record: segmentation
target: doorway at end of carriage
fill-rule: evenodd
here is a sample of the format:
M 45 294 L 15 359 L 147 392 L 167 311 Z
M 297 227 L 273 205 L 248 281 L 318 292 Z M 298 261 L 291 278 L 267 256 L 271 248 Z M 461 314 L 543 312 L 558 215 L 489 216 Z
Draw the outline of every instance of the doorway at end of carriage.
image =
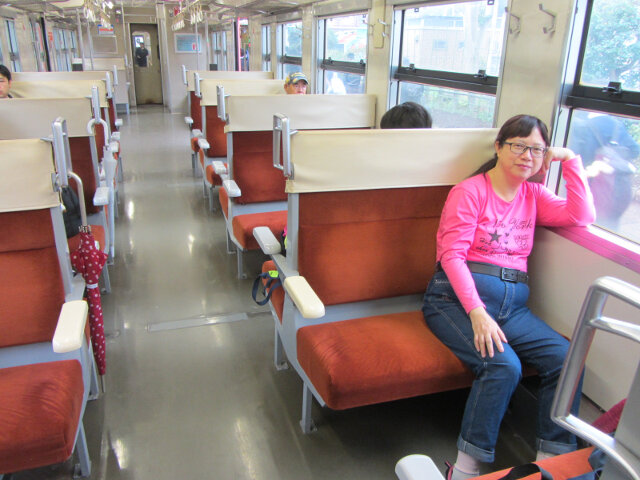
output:
M 157 24 L 131 24 L 131 39 L 135 91 L 136 105 L 151 104 L 163 104 L 160 52 Z

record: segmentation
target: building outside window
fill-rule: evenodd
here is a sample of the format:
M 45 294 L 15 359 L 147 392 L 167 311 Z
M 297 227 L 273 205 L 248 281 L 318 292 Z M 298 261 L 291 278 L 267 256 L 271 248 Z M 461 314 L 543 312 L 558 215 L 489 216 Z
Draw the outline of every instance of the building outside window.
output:
M 420 103 L 430 111 L 436 127 L 492 127 L 494 118 L 495 98 L 503 48 L 507 0 L 495 0 L 494 2 L 476 1 L 405 8 L 396 10 L 394 38 L 390 106 L 408 101 Z

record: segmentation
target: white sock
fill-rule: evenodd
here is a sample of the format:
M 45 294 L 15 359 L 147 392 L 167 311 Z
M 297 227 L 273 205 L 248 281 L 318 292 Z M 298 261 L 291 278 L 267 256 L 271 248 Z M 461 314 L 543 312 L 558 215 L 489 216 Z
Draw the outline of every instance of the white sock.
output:
M 478 460 L 462 451 L 458 451 L 458 455 L 454 467 L 459 473 L 466 475 L 465 477 L 459 476 L 461 477 L 456 478 L 456 472 L 454 472 L 452 480 L 464 480 L 471 477 L 479 475 L 479 469 L 480 463 Z
M 549 453 L 538 450 L 537 453 L 536 457 L 536 461 L 538 461 L 542 460 L 556 456 L 555 454 L 551 453 Z

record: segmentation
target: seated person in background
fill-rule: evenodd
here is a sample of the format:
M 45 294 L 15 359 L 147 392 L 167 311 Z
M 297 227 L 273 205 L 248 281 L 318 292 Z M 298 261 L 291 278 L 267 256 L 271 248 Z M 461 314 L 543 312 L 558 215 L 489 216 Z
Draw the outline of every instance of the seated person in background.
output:
M 11 85 L 11 73 L 9 69 L 4 65 L 0 65 L 0 99 L 8 98 L 12 98 L 9 92 Z
M 284 89 L 287 94 L 299 94 L 303 95 L 306 94 L 308 83 L 307 77 L 301 72 L 296 72 L 289 74 L 285 80 Z
M 432 124 L 432 117 L 422 105 L 414 102 L 406 102 L 392 108 L 385 113 L 381 120 L 380 128 L 385 129 L 420 128 L 431 128 Z
M 538 459 L 576 450 L 576 438 L 550 419 L 550 409 L 557 383 L 569 345 L 568 341 L 530 311 L 526 304 L 529 296 L 527 261 L 533 246 L 535 226 L 582 226 L 590 224 L 595 218 L 594 204 L 581 158 L 568 148 L 550 147 L 547 126 L 535 116 L 519 115 L 508 120 L 499 131 L 494 146 L 496 154 L 472 176 L 454 187 L 446 200 L 437 234 L 437 266 L 424 297 L 423 312 L 428 328 L 476 375 L 464 411 L 457 443 L 458 455 L 455 464 L 447 469 L 447 480 L 464 480 L 478 475 L 480 462 L 493 462 L 499 428 L 511 398 L 522 376 L 522 362 L 534 367 L 540 376 L 538 395 L 537 436 Z M 559 197 L 543 185 L 526 181 L 540 171 L 546 172 L 552 161 L 561 161 L 567 192 L 566 198 Z M 581 395 L 578 387 L 571 412 L 577 414 Z

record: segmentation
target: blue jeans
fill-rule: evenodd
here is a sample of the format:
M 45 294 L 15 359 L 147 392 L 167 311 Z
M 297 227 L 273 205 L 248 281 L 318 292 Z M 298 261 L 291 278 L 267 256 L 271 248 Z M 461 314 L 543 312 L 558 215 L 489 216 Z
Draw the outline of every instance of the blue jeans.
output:
M 559 454 L 576 450 L 576 440 L 574 436 L 550 420 L 550 410 L 556 386 L 569 346 L 569 342 L 531 312 L 526 305 L 530 291 L 526 284 L 504 281 L 499 278 L 483 274 L 472 273 L 478 293 L 492 318 L 497 322 L 508 340 L 502 353 L 494 348 L 494 356 L 483 358 L 474 345 L 472 325 L 444 272 L 436 272 L 429 284 L 424 298 L 423 313 L 427 324 L 434 334 L 462 361 L 473 371 L 475 377 L 466 405 L 457 444 L 458 449 L 483 462 L 493 462 L 499 428 L 511 398 L 522 376 L 521 361 L 535 368 L 541 379 L 538 395 L 537 434 L 537 449 L 548 453 Z M 582 388 L 578 388 L 571 412 L 577 414 Z

